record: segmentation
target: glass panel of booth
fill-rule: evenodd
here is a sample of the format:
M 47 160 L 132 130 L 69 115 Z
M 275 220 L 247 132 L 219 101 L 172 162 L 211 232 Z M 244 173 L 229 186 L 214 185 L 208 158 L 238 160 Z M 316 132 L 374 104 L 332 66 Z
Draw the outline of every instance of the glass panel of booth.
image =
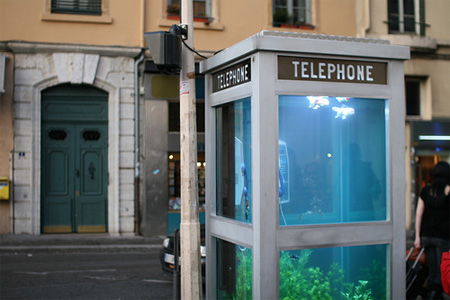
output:
M 217 184 L 216 193 L 216 214 L 222 216 L 247 223 L 251 223 L 252 218 L 251 213 L 252 192 L 251 183 L 252 176 L 251 153 L 251 98 L 249 97 L 216 107 L 216 166 L 216 180 Z
M 389 245 L 382 244 L 380 245 L 373 245 L 295 250 L 280 251 L 279 264 L 279 299 L 390 299 L 389 272 Z
M 296 225 L 380 221 L 387 220 L 388 196 L 387 190 L 388 184 L 388 111 L 387 100 L 362 98 L 317 96 L 305 96 L 279 95 L 279 226 Z
M 370 245 L 324 248 L 289 250 L 279 251 L 279 299 L 390 299 L 390 266 L 390 246 L 386 243 L 376 245 Z M 252 249 L 216 238 L 216 248 L 217 266 L 216 270 L 217 282 L 217 299 L 252 299 Z
M 217 295 L 216 299 L 252 299 L 252 250 L 243 246 L 235 244 L 219 239 L 216 240 L 217 262 Z

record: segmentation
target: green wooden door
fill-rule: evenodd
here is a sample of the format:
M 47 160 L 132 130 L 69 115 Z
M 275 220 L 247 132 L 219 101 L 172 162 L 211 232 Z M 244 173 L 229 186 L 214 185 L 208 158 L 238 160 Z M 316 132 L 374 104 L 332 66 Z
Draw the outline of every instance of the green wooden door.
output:
M 78 132 L 79 138 L 77 142 L 75 153 L 75 211 L 77 232 L 106 232 L 106 222 L 107 218 L 106 211 L 107 167 L 107 159 L 106 155 L 107 143 L 107 124 L 90 124 L 88 125 L 76 126 L 76 132 Z
M 42 98 L 41 163 L 42 229 L 43 233 L 102 232 L 107 232 L 107 147 L 108 143 L 107 118 L 107 94 L 96 89 L 81 86 L 76 88 L 69 86 L 62 86 L 43 92 Z

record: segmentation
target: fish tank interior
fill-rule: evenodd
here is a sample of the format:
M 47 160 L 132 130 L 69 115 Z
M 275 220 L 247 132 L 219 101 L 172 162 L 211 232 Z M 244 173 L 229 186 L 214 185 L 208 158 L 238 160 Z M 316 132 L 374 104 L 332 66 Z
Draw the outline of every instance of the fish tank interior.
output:
M 387 219 L 387 185 L 388 144 L 387 146 L 388 114 L 387 101 L 383 99 L 315 96 L 279 96 L 279 198 L 279 225 L 284 226 L 295 225 L 379 221 Z
M 217 185 L 216 192 L 217 193 L 216 214 L 222 216 L 247 223 L 251 223 L 252 180 L 251 125 L 251 98 L 249 97 L 226 104 L 216 109 L 216 135 L 217 139 L 216 156 L 217 161 L 216 166 Z
M 279 251 L 279 299 L 287 300 L 294 299 L 390 299 L 389 256 L 389 244 L 313 249 Z M 252 299 L 252 253 L 251 249 L 225 241 L 216 239 L 217 257 L 217 299 Z
M 388 132 L 389 111 L 386 99 L 319 96 L 279 95 L 278 100 L 278 159 L 277 184 L 279 209 L 275 213 L 280 227 L 291 226 L 384 221 L 389 219 L 389 177 L 388 173 L 389 157 Z M 279 251 L 279 298 L 284 300 L 293 299 L 390 299 L 390 246 L 386 244 L 371 245 L 327 248 L 289 250 Z M 251 105 L 251 98 L 246 98 L 216 107 L 216 215 L 247 223 L 252 221 L 252 182 Z M 252 249 L 216 238 L 217 278 L 217 299 L 252 299 Z
M 316 96 L 302 96 L 282 95 L 278 97 L 279 141 L 278 174 L 279 198 L 279 226 L 381 221 L 389 219 L 388 179 L 388 108 L 386 99 Z M 217 107 L 216 112 L 216 183 L 216 214 L 222 216 L 251 224 L 252 190 L 251 98 L 245 98 Z

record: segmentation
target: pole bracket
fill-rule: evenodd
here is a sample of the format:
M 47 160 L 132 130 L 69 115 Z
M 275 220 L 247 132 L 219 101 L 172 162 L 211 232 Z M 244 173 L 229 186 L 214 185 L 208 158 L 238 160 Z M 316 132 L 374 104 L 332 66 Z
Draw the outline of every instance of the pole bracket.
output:
M 187 40 L 188 38 L 188 25 L 186 24 L 181 24 L 179 25 L 172 25 L 169 31 L 171 33 L 175 35 L 180 36 L 182 40 Z

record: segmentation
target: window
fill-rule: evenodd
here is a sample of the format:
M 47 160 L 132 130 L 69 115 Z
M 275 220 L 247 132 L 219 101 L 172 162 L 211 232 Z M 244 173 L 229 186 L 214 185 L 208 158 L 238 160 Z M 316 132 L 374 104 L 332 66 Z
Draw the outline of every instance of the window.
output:
M 405 80 L 405 87 L 406 109 L 406 115 L 409 116 L 417 116 L 417 117 L 421 115 L 420 102 L 421 104 L 420 89 L 420 79 L 411 77 L 406 77 Z
M 42 15 L 42 21 L 74 22 L 99 23 L 106 24 L 112 24 L 112 19 L 109 13 L 109 0 L 45 0 L 44 11 Z
M 194 18 L 209 18 L 211 15 L 211 0 L 193 0 Z M 168 0 L 168 4 L 167 9 L 168 17 L 174 17 L 179 18 L 180 14 L 181 4 L 180 5 L 180 0 Z
M 51 0 L 51 13 L 71 14 L 92 15 L 102 15 L 102 0 Z
M 273 0 L 273 27 L 281 27 L 284 25 L 294 25 L 298 26 L 311 24 L 311 13 L 310 0 Z
M 413 119 L 430 120 L 432 119 L 431 90 L 431 81 L 429 77 L 423 76 L 405 76 L 405 94 L 406 118 L 411 120 Z
M 168 164 L 169 200 L 168 207 L 169 211 L 181 211 L 181 156 L 179 152 L 168 152 Z M 205 208 L 205 196 L 206 192 L 205 177 L 206 173 L 205 152 L 198 152 L 197 157 L 198 193 L 199 209 L 203 211 Z
M 169 132 L 179 132 L 180 130 L 180 105 L 178 101 L 177 102 L 173 101 L 175 102 L 169 102 Z M 205 107 L 204 102 L 197 102 L 196 105 L 196 118 L 197 132 L 205 132 Z
M 389 33 L 412 33 L 416 34 L 425 35 L 424 4 L 424 0 L 388 0 L 388 19 Z

